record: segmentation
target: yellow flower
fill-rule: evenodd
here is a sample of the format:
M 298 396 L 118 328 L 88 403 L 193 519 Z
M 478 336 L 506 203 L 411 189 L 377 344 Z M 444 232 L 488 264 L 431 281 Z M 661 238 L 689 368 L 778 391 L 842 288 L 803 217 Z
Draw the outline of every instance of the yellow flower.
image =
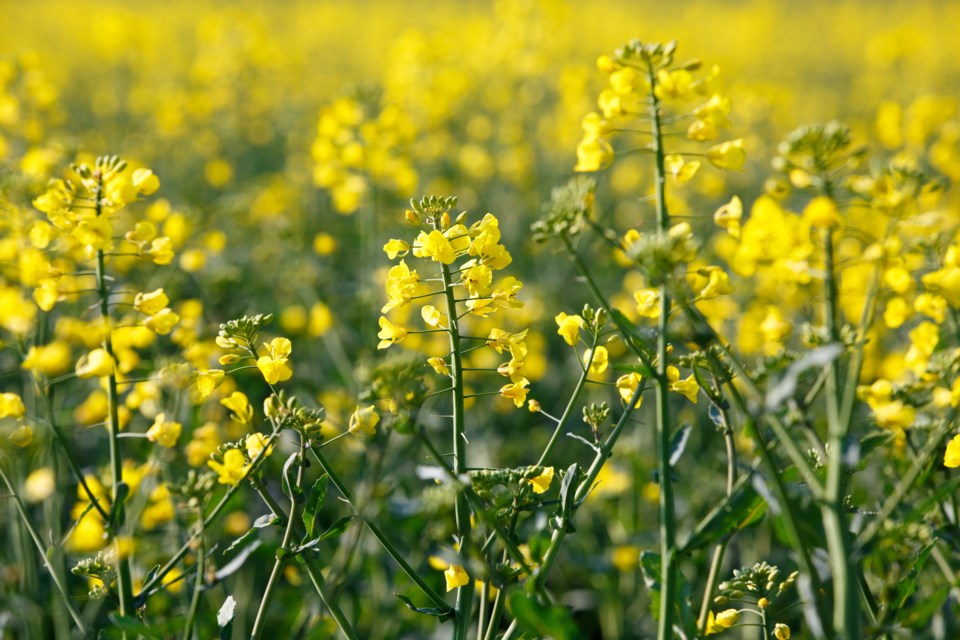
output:
M 267 447 L 268 439 L 264 434 L 258 432 L 248 435 L 244 443 L 247 455 L 251 460 L 255 460 L 266 447 L 266 452 L 263 457 L 271 456 L 273 445 Z
M 21 419 L 25 413 L 25 407 L 23 401 L 17 394 L 6 392 L 0 395 L 0 419 L 11 417 L 17 419 Z
M 253 419 L 253 410 L 246 395 L 239 391 L 235 391 L 229 396 L 220 401 L 222 405 L 233 412 L 231 418 L 241 424 L 247 424 Z
M 292 378 L 292 371 L 287 362 L 289 356 L 292 350 L 291 340 L 279 336 L 266 345 L 267 354 L 259 357 L 256 364 L 268 383 L 273 385 Z
M 629 402 L 633 395 L 636 391 L 642 379 L 641 375 L 635 372 L 631 372 L 618 378 L 616 382 L 616 387 L 620 396 L 624 402 Z M 642 395 L 638 398 L 634 408 L 638 408 L 642 402 Z
M 669 383 L 669 390 L 680 393 L 686 397 L 696 405 L 699 387 L 693 375 L 691 375 L 681 381 L 679 371 L 676 366 L 667 366 L 667 379 Z
M 462 566 L 456 565 L 450 565 L 444 572 L 446 583 L 446 588 L 447 592 L 459 587 L 469 584 L 470 578 Z
M 136 294 L 134 301 L 134 308 L 142 313 L 149 316 L 157 314 L 169 304 L 169 299 L 162 287 L 156 290 L 148 293 L 141 292 Z
M 76 375 L 81 378 L 104 377 L 113 374 L 115 369 L 116 364 L 114 359 L 105 349 L 97 348 L 81 357 L 76 366 Z
M 613 149 L 608 141 L 600 137 L 587 135 L 579 144 L 576 151 L 578 161 L 573 171 L 580 172 L 594 172 L 606 168 L 612 164 L 614 157 L 614 153 Z
M 362 435 L 373 436 L 375 433 L 375 426 L 379 423 L 380 417 L 373 404 L 367 407 L 362 407 L 358 406 L 349 419 L 348 431 L 354 435 Z
M 172 241 L 169 237 L 161 236 L 152 240 L 150 247 L 145 253 L 149 256 L 154 263 L 158 265 L 167 265 L 171 263 L 175 255 L 173 249 Z
M 699 169 L 701 165 L 700 161 L 696 161 L 686 162 L 681 155 L 671 154 L 664 158 L 665 167 L 668 173 L 673 177 L 677 184 L 685 184 L 693 178 Z
M 206 398 L 221 384 L 225 376 L 224 370 L 214 369 L 213 370 L 199 371 L 197 377 L 197 388 L 201 398 Z
M 840 213 L 835 202 L 831 198 L 824 196 L 819 196 L 812 199 L 805 208 L 803 214 L 803 219 L 813 227 L 820 228 L 831 228 L 839 225 L 841 221 Z
M 774 637 L 778 640 L 790 640 L 791 636 L 791 632 L 789 627 L 785 624 L 781 623 L 777 623 L 774 628 Z
M 557 333 L 562 336 L 568 345 L 573 346 L 577 344 L 579 340 L 579 329 L 585 325 L 583 318 L 578 315 L 568 315 L 561 311 L 555 318 L 555 321 L 559 327 Z
M 504 349 L 512 351 L 515 345 L 522 343 L 528 334 L 528 329 L 518 333 L 514 334 L 509 333 L 498 328 L 493 328 L 488 336 L 486 344 L 497 351 L 497 353 L 503 353 Z
M 734 238 L 740 238 L 741 222 L 743 211 L 743 206 L 739 197 L 734 195 L 728 203 L 718 208 L 714 214 L 714 222 L 720 227 L 724 229 Z
M 446 315 L 442 313 L 432 305 L 425 305 L 421 310 L 421 315 L 426 325 L 433 328 L 442 328 L 446 327 L 448 319 Z
M 660 290 L 651 288 L 645 288 L 634 292 L 634 298 L 637 304 L 637 313 L 642 317 L 654 319 L 659 318 L 660 314 Z
M 448 376 L 450 375 L 450 371 L 444 359 L 440 357 L 430 357 L 427 361 L 430 366 L 439 374 Z
M 553 480 L 555 471 L 553 467 L 546 467 L 542 473 L 533 478 L 528 479 L 527 482 L 531 485 L 532 489 L 535 494 L 541 494 L 548 491 Z
M 133 187 L 137 190 L 138 194 L 148 196 L 153 194 L 159 189 L 160 183 L 159 179 L 150 169 L 142 168 L 135 169 L 131 176 L 131 180 Z
M 707 159 L 717 168 L 729 170 L 742 170 L 744 166 L 746 158 L 745 152 L 743 146 L 744 141 L 741 137 L 735 140 L 724 142 L 709 149 L 706 154 Z
M 947 445 L 943 463 L 947 468 L 955 468 L 960 467 L 960 435 L 956 435 Z
M 246 461 L 244 454 L 239 449 L 230 449 L 224 453 L 222 463 L 212 460 L 208 461 L 208 466 L 219 475 L 218 480 L 219 484 L 236 485 L 245 477 L 250 465 Z
M 721 612 L 716 617 L 716 623 L 725 628 L 730 628 L 738 622 L 740 618 L 740 613 L 738 610 L 730 608 Z
M 402 259 L 398 264 L 390 268 L 385 286 L 388 302 L 381 308 L 381 313 L 388 313 L 391 309 L 403 306 L 409 303 L 411 297 L 416 291 L 419 275 L 415 270 L 411 270 Z
M 53 470 L 49 467 L 41 467 L 31 472 L 24 481 L 24 497 L 27 502 L 33 504 L 42 502 L 49 498 L 54 492 L 56 488 L 55 476 Z
M 456 259 L 456 253 L 452 244 L 440 231 L 435 229 L 428 234 L 421 231 L 414 245 L 413 254 L 418 257 L 429 257 L 434 261 L 449 265 Z
M 387 253 L 389 259 L 394 260 L 399 254 L 405 254 L 409 251 L 410 247 L 409 243 L 398 239 L 391 239 L 383 247 L 384 252 Z
M 526 387 L 530 384 L 525 378 L 518 381 L 505 385 L 499 390 L 502 397 L 513 400 L 516 407 L 519 408 L 524 405 L 528 391 Z
M 180 321 L 180 316 L 169 308 L 163 308 L 154 315 L 147 317 L 144 321 L 144 326 L 159 335 L 168 335 Z
M 389 321 L 385 316 L 380 316 L 379 323 L 381 329 L 378 334 L 380 341 L 378 344 L 378 349 L 384 349 L 389 347 L 394 344 L 399 343 L 407 337 L 407 333 L 406 329 Z
M 22 369 L 29 370 L 49 376 L 54 376 L 62 374 L 69 370 L 71 365 L 71 355 L 69 345 L 65 342 L 57 340 L 45 345 L 37 345 L 31 346 L 21 365 Z
M 146 433 L 146 437 L 150 442 L 154 442 L 164 447 L 169 448 L 174 447 L 181 433 L 182 427 L 180 423 L 176 422 L 167 422 L 164 413 L 159 413 L 156 417 L 154 423 Z
M 590 373 L 597 374 L 603 373 L 608 368 L 609 357 L 607 349 L 602 346 L 598 346 L 595 351 L 589 349 L 584 353 L 583 360 L 584 367 L 589 363 L 589 369 Z

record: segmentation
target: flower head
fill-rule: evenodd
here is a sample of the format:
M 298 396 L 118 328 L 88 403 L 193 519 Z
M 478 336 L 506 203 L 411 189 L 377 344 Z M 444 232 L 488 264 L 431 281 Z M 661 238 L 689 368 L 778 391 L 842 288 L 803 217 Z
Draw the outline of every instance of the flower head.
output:
M 469 584 L 470 578 L 462 566 L 456 565 L 450 565 L 444 572 L 446 583 L 446 589 L 448 592 L 456 588 Z
M 239 449 L 230 449 L 223 454 L 223 462 L 218 462 L 215 460 L 211 460 L 207 463 L 210 468 L 218 474 L 218 481 L 220 484 L 235 485 L 239 483 L 245 476 L 250 466 L 246 461 L 244 454 Z
M 154 423 L 147 432 L 146 436 L 148 440 L 167 448 L 171 448 L 175 446 L 181 433 L 182 427 L 180 423 L 167 421 L 164 413 L 159 413 L 156 417 Z
M 348 431 L 354 435 L 362 435 L 372 436 L 376 433 L 375 428 L 381 418 L 372 404 L 367 407 L 362 407 L 358 406 L 350 418 L 349 422 Z

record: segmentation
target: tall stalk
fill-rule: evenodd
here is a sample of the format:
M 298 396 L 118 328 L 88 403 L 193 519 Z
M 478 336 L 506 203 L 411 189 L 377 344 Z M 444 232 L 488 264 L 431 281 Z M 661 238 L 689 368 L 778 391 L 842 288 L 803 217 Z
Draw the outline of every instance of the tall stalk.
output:
M 450 340 L 452 386 L 450 391 L 452 396 L 452 428 L 453 470 L 458 477 L 467 472 L 463 370 L 459 321 L 451 273 L 448 265 L 440 263 L 448 320 L 448 332 Z M 456 597 L 453 640 L 466 640 L 472 609 L 474 590 L 472 584 L 458 588 Z M 467 552 L 471 529 L 470 510 L 466 495 L 459 489 L 456 500 L 455 515 L 459 551 L 462 555 Z M 433 225 L 437 230 L 441 229 L 440 216 L 435 216 Z
M 115 368 L 107 377 L 108 426 L 110 463 L 112 486 L 112 502 L 107 525 L 111 535 L 115 537 L 123 526 L 124 500 L 127 493 L 127 487 L 122 478 L 123 457 L 120 444 L 117 382 Z M 98 249 L 96 253 L 95 275 L 97 292 L 99 297 L 99 309 L 103 326 L 103 338 L 102 347 L 114 363 L 115 359 L 112 339 L 112 324 L 109 307 L 109 291 L 105 269 L 105 255 L 103 249 Z M 127 616 L 132 614 L 133 597 L 129 561 L 122 553 L 117 556 L 117 585 L 120 615 Z M 94 193 L 95 205 L 95 213 L 98 218 L 103 215 L 102 202 L 104 195 L 104 168 L 100 167 L 97 173 Z
M 658 322 L 656 375 L 656 436 L 658 453 L 660 498 L 659 502 L 661 557 L 661 594 L 658 627 L 658 639 L 663 640 L 673 638 L 673 614 L 676 597 L 677 567 L 673 556 L 676 546 L 676 529 L 673 493 L 670 481 L 670 424 L 667 373 L 668 323 L 671 301 L 667 283 L 665 279 L 660 285 L 660 310 Z M 668 233 L 670 221 L 665 196 L 665 186 L 666 176 L 659 100 L 655 93 L 656 73 L 653 64 L 648 59 L 647 68 L 648 72 L 652 144 L 655 160 L 655 197 L 658 234 L 662 237 Z

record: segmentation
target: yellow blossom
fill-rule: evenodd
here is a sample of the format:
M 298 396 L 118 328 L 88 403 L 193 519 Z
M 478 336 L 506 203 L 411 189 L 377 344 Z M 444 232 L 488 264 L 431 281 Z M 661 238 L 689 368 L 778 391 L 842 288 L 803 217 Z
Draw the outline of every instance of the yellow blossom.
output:
M 438 230 L 434 229 L 429 234 L 421 231 L 413 247 L 413 254 L 418 257 L 428 257 L 437 262 L 448 265 L 452 263 L 456 257 L 456 253 L 453 246 L 448 238 Z
M 407 337 L 407 333 L 406 329 L 389 321 L 385 316 L 381 316 L 379 322 L 381 328 L 378 334 L 380 341 L 378 344 L 378 349 L 384 349 L 389 347 L 394 344 L 399 343 Z
M 456 565 L 450 565 L 444 572 L 446 583 L 446 588 L 447 592 L 466 585 L 470 583 L 470 578 L 462 566 Z
M 639 316 L 654 319 L 659 318 L 660 314 L 660 290 L 652 288 L 645 288 L 634 292 L 634 298 L 637 304 L 636 310 Z
M 439 374 L 448 376 L 450 375 L 450 371 L 444 359 L 440 357 L 430 357 L 427 361 L 430 366 Z
M 0 395 L 0 419 L 7 418 L 12 418 L 21 419 L 25 414 L 25 407 L 21 398 L 15 393 L 5 392 Z
M 102 377 L 108 376 L 114 373 L 116 364 L 114 359 L 105 349 L 97 348 L 81 357 L 76 366 L 76 375 L 81 378 Z
M 171 263 L 175 255 L 173 249 L 172 240 L 168 237 L 163 236 L 155 238 L 151 241 L 150 247 L 145 251 L 146 255 L 150 257 L 153 262 L 158 265 L 167 265 Z
M 555 473 L 554 467 L 546 467 L 541 474 L 527 480 L 535 494 L 542 494 L 549 490 L 551 484 Z
M 206 398 L 221 384 L 225 376 L 224 370 L 214 369 L 212 370 L 199 371 L 197 375 L 197 389 L 201 398 Z
M 292 349 L 290 340 L 283 337 L 277 337 L 266 345 L 266 354 L 257 359 L 257 366 L 269 384 L 275 384 L 292 378 L 292 371 L 287 362 Z
M 244 446 L 248 457 L 252 460 L 257 459 L 265 449 L 264 457 L 270 456 L 273 450 L 273 444 L 268 445 L 269 438 L 262 433 L 257 432 L 247 436 L 244 442 Z
M 743 211 L 743 206 L 739 197 L 734 195 L 728 203 L 718 208 L 714 214 L 714 222 L 720 227 L 724 229 L 734 238 L 740 238 L 741 226 L 741 222 Z
M 945 451 L 943 465 L 949 468 L 956 468 L 960 467 L 960 435 L 955 435 L 948 444 Z
M 24 448 L 30 445 L 33 441 L 33 432 L 32 428 L 26 425 L 22 425 L 13 431 L 9 436 L 10 441 L 17 447 Z
M 409 251 L 410 247 L 409 243 L 398 239 L 391 239 L 384 245 L 383 250 L 387 254 L 389 259 L 394 260 L 399 254 L 405 254 Z
M 584 327 L 585 323 L 582 317 L 578 315 L 568 315 L 563 312 L 561 312 L 555 316 L 555 321 L 559 327 L 557 333 L 562 336 L 567 344 L 574 347 L 579 342 L 579 332 L 580 328 Z
M 65 342 L 56 340 L 46 345 L 37 345 L 31 346 L 21 365 L 23 369 L 33 371 L 48 376 L 54 376 L 62 374 L 69 370 L 71 365 L 71 354 L 69 345 Z
M 674 366 L 667 366 L 667 379 L 669 383 L 669 390 L 682 394 L 695 405 L 698 399 L 699 386 L 696 381 L 694 376 L 691 375 L 684 379 L 680 379 L 679 370 Z
M 159 413 L 156 417 L 154 423 L 146 433 L 146 437 L 150 442 L 154 442 L 164 447 L 169 448 L 174 447 L 181 433 L 182 428 L 180 423 L 176 422 L 168 422 L 164 413 Z
M 144 326 L 159 335 L 168 335 L 180 321 L 180 316 L 169 308 L 164 308 L 155 314 L 148 317 L 144 320 Z
M 30 472 L 24 482 L 24 499 L 29 503 L 34 504 L 43 502 L 51 496 L 56 489 L 56 483 L 54 471 L 49 467 L 41 467 Z
M 616 387 L 621 398 L 625 402 L 629 402 L 639 386 L 642 380 L 641 374 L 632 372 L 621 376 L 616 380 Z M 635 408 L 639 407 L 642 402 L 642 395 L 636 400 Z
M 717 168 L 729 170 L 742 170 L 744 166 L 746 158 L 745 152 L 743 146 L 744 139 L 740 138 L 735 140 L 724 142 L 707 150 L 706 157 Z
M 218 481 L 220 484 L 235 485 L 239 483 L 244 477 L 249 469 L 249 465 L 246 461 L 244 454 L 239 449 L 230 449 L 223 454 L 223 463 L 211 459 L 207 464 L 210 468 L 218 474 Z
M 425 305 L 421 310 L 421 315 L 426 325 L 433 328 L 445 328 L 448 322 L 448 318 L 432 305 Z
M 375 427 L 379 423 L 380 417 L 373 404 L 366 407 L 357 406 L 350 418 L 348 429 L 349 433 L 356 435 L 361 435 L 373 436 L 376 432 Z
M 830 228 L 838 226 L 841 221 L 840 214 L 836 204 L 831 198 L 824 196 L 819 196 L 812 199 L 805 208 L 803 214 L 803 219 L 813 227 L 822 228 Z
M 148 293 L 140 292 L 136 294 L 134 301 L 134 308 L 144 314 L 150 316 L 158 313 L 169 304 L 169 299 L 162 287 L 156 290 Z
M 221 400 L 221 404 L 232 412 L 231 418 L 241 424 L 247 424 L 252 420 L 254 411 L 246 395 L 239 391 L 234 391 L 231 395 Z
M 781 623 L 777 623 L 774 628 L 774 638 L 777 640 L 790 640 L 791 636 L 791 632 L 789 627 L 785 624 Z
M 521 380 L 505 385 L 499 390 L 502 397 L 513 400 L 514 404 L 518 408 L 522 407 L 526 401 L 526 397 L 529 390 L 527 387 L 529 383 L 525 378 Z
M 614 152 L 612 147 L 608 141 L 600 137 L 587 135 L 577 146 L 577 163 L 573 170 L 577 172 L 595 172 L 606 168 L 612 164 L 614 157 Z
M 594 350 L 589 349 L 584 353 L 583 360 L 584 367 L 589 364 L 589 372 L 595 374 L 603 373 L 608 368 L 609 356 L 607 349 L 603 346 L 599 346 Z

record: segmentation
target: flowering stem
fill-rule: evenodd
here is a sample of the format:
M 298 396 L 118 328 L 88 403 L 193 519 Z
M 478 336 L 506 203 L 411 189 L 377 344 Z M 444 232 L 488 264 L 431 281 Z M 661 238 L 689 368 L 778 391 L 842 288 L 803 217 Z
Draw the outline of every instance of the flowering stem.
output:
M 363 522 L 380 543 L 384 549 L 398 564 L 407 576 L 424 592 L 434 605 L 444 610 L 449 610 L 450 608 L 445 599 L 424 581 L 387 537 L 376 523 L 360 514 L 354 501 L 352 494 L 335 472 L 321 452 L 314 447 L 310 450 L 319 464 L 343 498 L 358 514 Z
M 122 468 L 123 458 L 120 446 L 117 381 L 114 368 L 107 377 L 108 427 L 110 462 L 112 485 L 112 502 L 107 525 L 109 534 L 115 537 L 124 524 L 124 501 L 129 490 L 122 478 Z M 109 294 L 107 280 L 105 276 L 105 255 L 103 249 L 97 249 L 95 274 L 99 300 L 99 309 L 104 328 L 103 347 L 112 362 L 116 363 L 112 341 L 112 326 L 109 308 Z M 129 617 L 133 612 L 133 598 L 129 562 L 125 555 L 117 554 L 117 585 L 120 615 Z M 103 215 L 101 200 L 104 185 L 102 173 L 98 175 L 95 193 L 96 209 L 96 217 Z
M 844 443 L 849 431 L 849 424 L 842 424 L 840 418 L 842 400 L 838 359 L 834 358 L 827 364 L 826 393 L 829 455 L 827 465 L 827 474 L 822 507 L 827 546 L 829 552 L 833 585 L 833 624 L 834 632 L 838 638 L 860 638 L 860 622 L 857 586 L 854 579 L 856 560 L 852 557 L 850 536 L 844 511 Z M 839 344 L 841 340 L 838 323 L 838 288 L 832 228 L 824 229 L 824 253 L 826 275 L 825 279 L 826 297 L 824 310 L 826 327 L 831 343 Z
M 204 522 L 202 507 L 197 507 L 197 514 L 198 540 L 196 573 L 194 587 L 189 610 L 183 634 L 183 640 L 190 640 L 193 636 L 193 629 L 199 605 L 200 597 L 204 588 L 205 574 L 205 569 L 204 565 L 205 559 L 204 532 L 203 526 Z
M 2 466 L 0 464 L 0 475 L 9 492 L 10 496 L 13 500 L 22 523 L 30 535 L 44 564 L 48 571 L 52 580 L 63 600 L 69 614 L 80 631 L 82 636 L 86 637 L 88 631 L 82 618 L 74 606 L 69 594 L 50 558 L 47 553 L 47 546 L 31 520 L 25 506 Z
M 449 321 L 450 350 L 452 385 L 452 410 L 453 470 L 456 476 L 460 476 L 467 471 L 463 372 L 462 355 L 460 349 L 459 321 L 450 270 L 448 265 L 441 263 L 441 271 Z M 468 632 L 474 589 L 471 583 L 463 587 L 458 588 L 455 609 L 453 640 L 465 640 Z M 463 490 L 457 493 L 455 513 L 459 553 L 464 554 L 468 551 L 471 526 L 469 505 Z M 438 217 L 435 221 L 435 227 L 439 230 L 440 225 Z
M 671 439 L 667 375 L 668 324 L 671 302 L 666 280 L 660 286 L 660 313 L 658 318 L 656 401 L 656 436 L 658 444 L 660 501 L 661 586 L 658 639 L 667 640 L 673 637 L 673 620 L 676 596 L 677 567 L 673 556 L 676 546 L 675 516 L 669 459 Z M 658 234 L 662 237 L 668 233 L 670 221 L 665 195 L 665 157 L 661 129 L 659 100 L 655 92 L 656 82 L 656 73 L 652 63 L 648 61 L 647 67 L 650 89 L 649 98 L 653 148 L 655 153 L 655 187 Z
M 698 622 L 698 627 L 701 632 L 705 632 L 709 614 L 712 594 L 718 578 L 727 544 L 727 538 L 716 544 L 707 579 Z M 727 473 L 726 496 L 732 496 L 736 480 L 736 466 L 737 460 L 734 439 L 727 410 L 719 403 L 713 404 L 719 412 L 723 426 L 723 434 L 726 446 L 727 464 Z
M 599 333 L 594 333 L 590 352 L 591 354 L 590 360 L 584 368 L 564 411 L 554 430 L 552 435 L 536 464 L 538 466 L 542 466 L 555 444 L 555 443 L 572 415 L 573 409 L 578 400 L 587 379 L 589 372 L 589 367 L 592 362 L 599 338 Z

